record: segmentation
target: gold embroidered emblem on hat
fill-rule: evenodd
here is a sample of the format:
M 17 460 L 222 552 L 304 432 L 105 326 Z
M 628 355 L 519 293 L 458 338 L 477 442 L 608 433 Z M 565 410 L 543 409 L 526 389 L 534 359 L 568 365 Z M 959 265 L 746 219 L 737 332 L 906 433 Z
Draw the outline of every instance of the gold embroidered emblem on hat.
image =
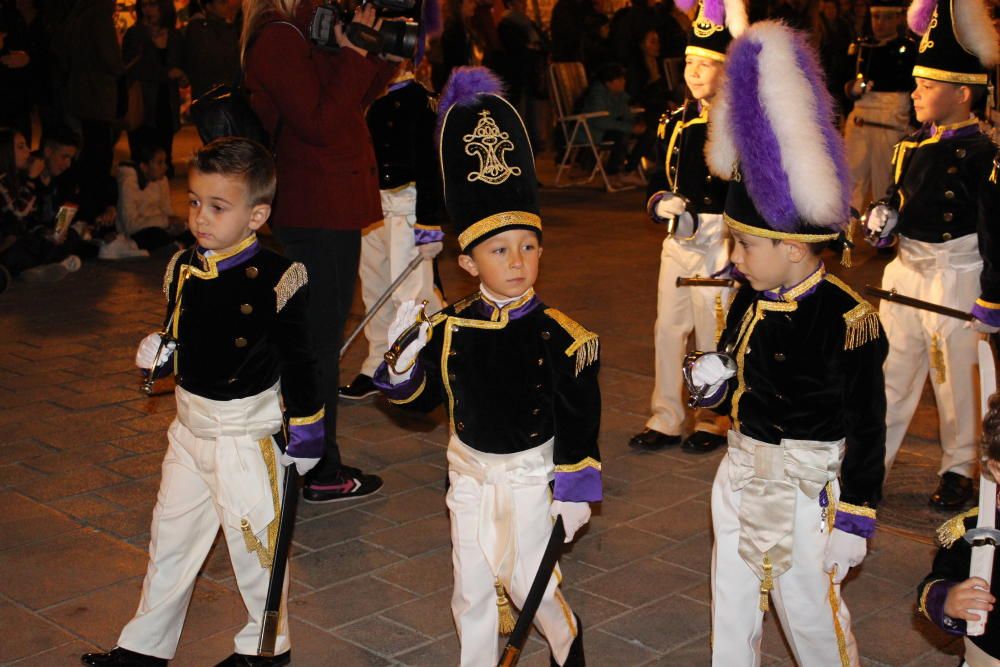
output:
M 698 13 L 692 25 L 692 30 L 696 36 L 703 39 L 709 37 L 713 34 L 725 30 L 724 26 L 718 25 L 707 18 L 704 13 L 704 2 L 701 0 L 699 3 L 699 8 Z
M 485 110 L 479 113 L 480 118 L 473 132 L 463 136 L 466 155 L 479 157 L 479 170 L 470 172 L 466 177 L 469 182 L 481 181 L 490 185 L 498 185 L 504 183 L 511 176 L 519 176 L 522 172 L 521 168 L 508 166 L 505 159 L 505 153 L 515 149 L 515 144 L 509 139 L 509 133 L 501 131 L 495 120 L 491 117 L 489 111 Z
M 919 45 L 918 51 L 922 53 L 929 49 L 933 48 L 935 46 L 935 42 L 930 39 L 931 32 L 938 26 L 938 17 L 937 8 L 935 7 L 929 26 L 925 34 L 923 35 Z

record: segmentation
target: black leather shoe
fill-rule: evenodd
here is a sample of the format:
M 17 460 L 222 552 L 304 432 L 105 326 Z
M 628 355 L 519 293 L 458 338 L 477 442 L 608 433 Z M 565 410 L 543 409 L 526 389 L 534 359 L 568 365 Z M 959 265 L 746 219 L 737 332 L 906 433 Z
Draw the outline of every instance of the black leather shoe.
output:
M 233 653 L 226 659 L 214 666 L 217 667 L 278 667 L 290 664 L 290 650 L 284 653 L 271 657 Z
M 379 391 L 375 385 L 372 378 L 363 374 L 358 374 L 350 384 L 340 387 L 338 391 L 338 396 L 342 399 L 353 401 L 358 401 L 378 394 Z
M 930 496 L 929 503 L 932 508 L 947 511 L 954 511 L 962 509 L 974 496 L 975 492 L 972 479 L 953 472 L 946 472 L 941 478 L 937 490 Z
M 675 446 L 681 443 L 681 436 L 664 434 L 649 428 L 645 428 L 642 432 L 632 437 L 628 443 L 630 447 L 641 450 L 650 451 L 654 451 L 669 447 Z
M 550 667 L 585 667 L 586 663 L 585 660 L 583 644 L 583 625 L 578 615 L 574 614 L 577 627 L 577 634 L 570 648 L 566 661 L 560 666 L 550 652 Z
M 705 431 L 695 431 L 682 443 L 682 450 L 688 453 L 702 454 L 711 452 L 727 444 L 727 437 Z
M 165 667 L 169 663 L 166 659 L 145 655 L 119 647 L 117 647 L 108 652 L 100 653 L 88 653 L 81 656 L 81 662 L 86 665 L 105 667 Z

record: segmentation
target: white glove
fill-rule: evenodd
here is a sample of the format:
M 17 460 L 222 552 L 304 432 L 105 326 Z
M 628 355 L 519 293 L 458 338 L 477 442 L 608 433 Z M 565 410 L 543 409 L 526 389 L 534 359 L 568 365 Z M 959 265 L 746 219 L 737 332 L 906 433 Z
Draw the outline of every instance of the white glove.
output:
M 655 205 L 654 210 L 656 216 L 663 219 L 679 216 L 686 211 L 686 203 L 683 198 L 672 193 L 667 192 Z
M 141 342 L 136 353 L 135 362 L 136 366 L 144 370 L 153 370 L 154 361 L 158 361 L 157 366 L 162 366 L 168 361 L 172 353 L 176 347 L 176 343 L 173 341 L 168 342 L 164 347 L 158 360 L 156 360 L 157 351 L 159 350 L 162 339 L 159 333 L 152 333 L 145 337 Z
M 887 238 L 895 227 L 898 222 L 899 216 L 898 212 L 884 204 L 877 204 L 868 211 L 863 221 L 865 225 L 868 236 L 883 239 Z
M 281 465 L 287 467 L 294 464 L 296 466 L 299 476 L 303 476 L 316 466 L 320 460 L 320 458 L 297 458 L 290 456 L 286 453 L 282 451 L 280 458 Z
M 443 242 L 438 241 L 417 246 L 417 249 L 421 256 L 426 260 L 433 260 L 443 249 Z
M 566 536 L 564 542 L 569 543 L 572 541 L 577 531 L 588 523 L 591 516 L 591 510 L 589 502 L 570 502 L 553 500 L 550 509 L 550 515 L 553 519 L 558 516 L 562 516 Z
M 988 334 L 992 334 L 1000 332 L 1000 327 L 994 327 L 976 318 L 966 323 L 964 327 L 970 328 L 979 333 Z
M 394 320 L 388 329 L 388 340 L 394 343 L 403 332 L 416 321 L 420 308 L 414 300 L 409 300 L 400 305 Z M 396 363 L 398 367 L 404 368 L 411 365 L 416 358 L 422 348 L 426 345 L 428 338 L 429 325 L 425 322 L 421 327 L 418 337 L 401 354 Z M 390 366 L 389 371 L 390 384 L 395 386 L 409 379 L 412 374 L 412 368 L 401 374 L 396 374 Z
M 834 584 L 840 584 L 846 576 L 850 568 L 859 565 L 865 558 L 867 551 L 867 539 L 835 528 L 831 534 L 826 549 L 823 567 L 825 572 L 832 573 Z
M 689 212 L 685 211 L 678 216 L 674 232 L 674 236 L 679 238 L 686 239 L 692 237 L 695 232 L 695 222 L 693 217 Z
M 726 381 L 735 375 L 735 370 L 727 366 L 718 354 L 707 354 L 695 360 L 691 373 L 692 383 L 696 386 L 709 386 L 704 396 L 711 396 L 717 392 Z

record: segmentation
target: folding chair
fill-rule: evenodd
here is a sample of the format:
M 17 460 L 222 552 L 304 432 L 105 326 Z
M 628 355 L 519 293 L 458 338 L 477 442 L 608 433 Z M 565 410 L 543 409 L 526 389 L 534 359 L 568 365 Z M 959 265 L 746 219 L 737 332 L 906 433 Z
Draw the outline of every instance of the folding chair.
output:
M 576 104 L 582 97 L 587 88 L 588 82 L 583 64 L 579 62 L 555 62 L 549 66 L 549 81 L 556 119 L 565 140 L 565 148 L 557 165 L 557 172 L 555 182 L 555 187 L 565 187 L 590 183 L 599 173 L 604 183 L 606 191 L 613 192 L 630 189 L 635 186 L 617 187 L 612 185 L 604 168 L 603 160 L 613 147 L 612 141 L 596 142 L 588 121 L 609 116 L 608 111 L 598 111 L 586 113 L 573 113 Z M 580 151 L 589 150 L 594 160 L 594 167 L 585 179 L 570 181 L 563 181 L 564 173 L 571 169 Z

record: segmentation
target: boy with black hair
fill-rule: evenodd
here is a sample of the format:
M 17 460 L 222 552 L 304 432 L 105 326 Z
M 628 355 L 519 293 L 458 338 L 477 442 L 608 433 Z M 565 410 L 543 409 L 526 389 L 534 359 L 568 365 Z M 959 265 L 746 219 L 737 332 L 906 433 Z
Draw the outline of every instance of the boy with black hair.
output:
M 175 373 L 177 414 L 167 433 L 169 442 L 151 527 L 150 558 L 138 610 L 120 634 L 117 647 L 109 652 L 83 655 L 82 663 L 95 666 L 150 667 L 165 665 L 174 655 L 195 581 L 221 525 L 249 621 L 235 636 L 235 652 L 217 667 L 263 667 L 289 664 L 291 655 L 285 602 L 282 606 L 274 658 L 256 655 L 282 505 L 279 465 L 295 465 L 302 475 L 317 463 L 323 451 L 323 404 L 318 392 L 316 367 L 306 327 L 307 277 L 304 267 L 262 247 L 254 233 L 268 220 L 275 189 L 275 168 L 268 149 L 246 139 L 224 138 L 208 144 L 196 153 L 189 167 L 189 227 L 199 246 L 176 253 L 165 270 L 164 289 L 167 300 L 164 334 L 152 333 L 140 343 L 135 364 L 159 376 Z
M 977 362 L 976 341 L 980 333 L 993 333 L 1000 327 L 1000 260 L 996 223 L 996 147 L 982 131 L 971 109 L 986 90 L 988 68 L 1000 62 L 1000 40 L 982 0 L 915 0 L 908 13 L 911 28 L 922 36 L 913 73 L 917 83 L 912 95 L 917 118 L 924 126 L 898 144 L 893 157 L 894 179 L 884 198 L 872 205 L 865 218 L 868 238 L 879 247 L 891 245 L 898 239 L 898 255 L 885 269 L 882 288 L 974 314 L 971 326 L 955 319 L 883 300 L 879 309 L 891 347 L 885 368 L 887 403 L 886 471 L 890 470 L 914 414 L 929 370 L 938 410 L 942 456 L 939 485 L 928 501 L 937 510 L 958 510 L 973 498 L 973 477 L 976 465 L 976 425 L 978 420 L 973 379 Z
M 458 68 L 441 96 L 440 146 L 447 210 L 459 233 L 460 266 L 481 282 L 479 291 L 423 321 L 414 340 L 405 345 L 393 366 L 380 365 L 374 381 L 392 402 L 410 410 L 429 411 L 444 402 L 449 420 L 447 503 L 451 520 L 454 584 L 452 610 L 461 645 L 461 666 L 478 667 L 497 664 L 497 635 L 510 619 L 509 600 L 522 607 L 542 558 L 556 516 L 562 516 L 568 543 L 590 519 L 590 503 L 602 500 L 601 465 L 597 442 L 599 428 L 598 337 L 557 310 L 546 307 L 534 293 L 540 257 L 542 232 L 533 155 L 523 123 L 514 108 L 498 94 L 500 83 L 484 68 Z M 583 627 L 562 596 L 558 568 L 551 576 L 534 621 L 550 646 L 552 665 L 583 667 Z M 418 321 L 419 308 L 411 302 L 401 307 L 388 336 L 393 341 Z

